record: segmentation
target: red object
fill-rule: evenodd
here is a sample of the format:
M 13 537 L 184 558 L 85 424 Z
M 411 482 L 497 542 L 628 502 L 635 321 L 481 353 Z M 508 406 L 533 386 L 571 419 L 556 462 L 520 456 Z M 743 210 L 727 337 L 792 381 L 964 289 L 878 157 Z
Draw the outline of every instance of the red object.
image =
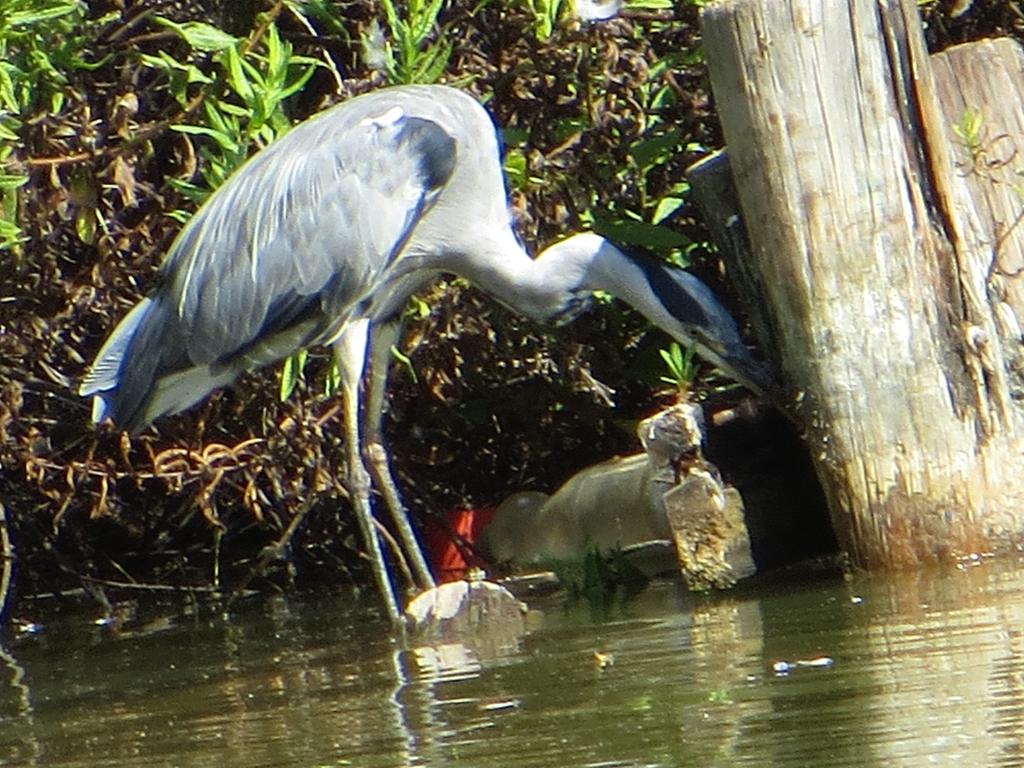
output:
M 483 568 L 488 564 L 476 553 L 475 546 L 483 530 L 493 517 L 496 510 L 495 506 L 452 510 L 443 521 L 428 517 L 425 529 L 425 547 L 427 559 L 439 583 L 462 580 L 470 568 L 478 567 Z

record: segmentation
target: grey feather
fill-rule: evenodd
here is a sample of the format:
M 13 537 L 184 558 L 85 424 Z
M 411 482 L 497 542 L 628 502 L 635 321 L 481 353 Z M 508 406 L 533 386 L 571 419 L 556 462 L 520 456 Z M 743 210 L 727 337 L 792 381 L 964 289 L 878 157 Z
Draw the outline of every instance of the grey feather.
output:
M 453 173 L 458 149 L 455 139 L 437 123 L 422 115 L 408 117 L 400 93 L 386 90 L 333 108 L 302 124 L 248 161 L 208 200 L 175 240 L 161 269 L 161 285 L 120 324 L 99 355 L 80 392 L 102 396 L 107 403 L 97 411 L 132 429 L 140 428 L 164 411 L 161 401 L 180 411 L 183 395 L 157 396 L 164 378 L 191 382 L 179 390 L 195 393 L 195 399 L 232 380 L 242 370 L 287 356 L 302 346 L 327 341 L 336 334 L 355 305 L 367 301 Z M 209 389 L 194 383 L 209 375 Z

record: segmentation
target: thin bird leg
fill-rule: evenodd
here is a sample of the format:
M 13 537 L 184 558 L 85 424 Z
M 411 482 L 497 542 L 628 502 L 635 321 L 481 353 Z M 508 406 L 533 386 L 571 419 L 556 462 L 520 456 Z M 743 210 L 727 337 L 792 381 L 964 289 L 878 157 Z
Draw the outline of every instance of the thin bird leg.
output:
M 400 337 L 401 325 L 399 321 L 374 323 L 371 332 L 365 414 L 365 440 L 364 449 L 368 465 L 391 513 L 403 547 L 415 573 L 421 589 L 429 589 L 435 586 L 435 582 L 411 525 L 391 469 L 390 459 L 383 443 L 382 425 L 388 368 L 391 360 L 391 349 Z
M 369 320 L 359 320 L 346 326 L 334 344 L 336 358 L 341 376 L 345 438 L 349 475 L 347 483 L 358 522 L 371 559 L 373 571 L 378 588 L 384 600 L 389 619 L 397 626 L 401 622 L 399 609 L 394 590 L 387 571 L 378 534 L 375 527 L 370 500 L 370 478 L 363 464 L 360 440 L 360 387 L 367 360 Z

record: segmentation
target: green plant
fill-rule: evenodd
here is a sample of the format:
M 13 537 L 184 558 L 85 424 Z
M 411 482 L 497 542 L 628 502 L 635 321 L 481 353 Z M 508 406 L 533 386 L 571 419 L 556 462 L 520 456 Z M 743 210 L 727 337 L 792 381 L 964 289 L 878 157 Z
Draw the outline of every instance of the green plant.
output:
M 84 60 L 83 53 L 94 31 L 105 19 L 87 22 L 85 4 L 76 0 L 5 0 L 0 6 L 0 167 L 9 168 L 15 163 L 20 130 L 27 119 L 40 112 L 58 114 L 64 106 L 64 88 L 68 82 L 67 73 L 73 70 L 95 68 L 104 62 L 90 63 Z M 0 250 L 16 248 L 23 238 L 17 219 L 19 190 L 29 179 L 14 166 L 14 172 L 0 172 Z
M 174 124 L 171 128 L 183 134 L 211 139 L 201 145 L 199 151 L 205 162 L 202 167 L 203 185 L 183 180 L 171 180 L 172 185 L 194 202 L 200 202 L 226 179 L 255 149 L 267 145 L 292 125 L 284 109 L 284 102 L 303 87 L 320 63 L 315 59 L 294 55 L 290 44 L 280 38 L 275 25 L 268 25 L 263 40 L 263 50 L 259 51 L 247 42 L 204 22 L 177 23 L 167 19 L 157 19 L 157 23 L 172 29 L 197 53 L 215 55 L 219 72 L 216 78 L 209 77 L 195 62 L 178 60 L 164 50 L 157 55 L 142 55 L 143 63 L 166 74 L 174 97 L 185 108 L 195 97 L 192 86 L 203 86 L 202 122 Z
M 64 102 L 62 87 L 67 84 L 66 72 L 76 68 L 92 68 L 99 65 L 86 63 L 81 57 L 91 26 L 86 24 L 86 5 L 78 0 L 6 0 L 0 7 L 0 106 L 7 113 L 23 117 L 42 107 L 53 113 L 60 112 Z
M 517 190 L 524 190 L 531 184 L 541 184 L 544 180 L 530 175 L 528 161 L 525 148 L 529 134 L 527 130 L 510 126 L 503 129 L 502 134 L 504 149 L 504 155 L 503 166 L 510 188 Z
M 662 382 L 675 385 L 681 393 L 688 392 L 695 378 L 697 366 L 695 360 L 696 345 L 690 344 L 684 351 L 678 343 L 673 341 L 668 348 L 659 350 L 660 354 L 668 369 L 670 375 L 659 377 Z
M 972 159 L 976 161 L 977 157 L 983 152 L 984 144 L 984 119 L 982 113 L 974 107 L 968 106 L 963 111 L 960 121 L 952 125 L 952 130 L 961 141 L 971 155 Z
M 302 376 L 308 357 L 308 350 L 302 349 L 286 359 L 282 365 L 280 376 L 279 391 L 279 397 L 282 402 L 286 400 L 290 397 Z
M 672 226 L 672 218 L 684 204 L 689 191 L 689 185 L 679 167 L 680 158 L 703 148 L 689 140 L 680 128 L 664 116 L 669 114 L 679 96 L 666 79 L 666 72 L 681 65 L 687 54 L 682 52 L 658 60 L 647 72 L 647 77 L 635 93 L 646 117 L 641 133 L 622 135 L 623 142 L 627 147 L 627 161 L 598 170 L 609 176 L 610 183 L 632 191 L 630 195 L 604 208 L 592 200 L 586 215 L 587 223 L 601 234 L 618 243 L 643 248 L 683 266 L 688 263 L 687 254 L 694 246 L 689 237 Z
M 404 15 L 399 13 L 393 0 L 381 0 L 389 39 L 375 20 L 363 38 L 364 56 L 374 68 L 382 69 L 392 84 L 432 83 L 437 81 L 447 65 L 452 52 L 453 44 L 442 39 L 430 41 L 438 22 L 438 18 L 445 0 L 406 0 Z
M 552 35 L 565 8 L 564 0 L 525 0 L 526 5 L 534 16 L 533 30 L 538 40 L 545 40 Z
M 648 579 L 628 558 L 620 549 L 604 551 L 590 545 L 580 561 L 564 561 L 554 564 L 554 571 L 565 589 L 569 603 L 585 600 L 594 610 L 605 609 L 616 595 L 635 593 L 647 583 Z
M 22 239 L 21 230 L 17 222 L 18 196 L 17 190 L 28 182 L 28 177 L 20 174 L 10 174 L 0 173 L 0 250 L 11 249 L 21 243 Z M 16 135 L 0 122 L 0 163 L 6 162 L 13 152 L 13 146 L 17 139 Z

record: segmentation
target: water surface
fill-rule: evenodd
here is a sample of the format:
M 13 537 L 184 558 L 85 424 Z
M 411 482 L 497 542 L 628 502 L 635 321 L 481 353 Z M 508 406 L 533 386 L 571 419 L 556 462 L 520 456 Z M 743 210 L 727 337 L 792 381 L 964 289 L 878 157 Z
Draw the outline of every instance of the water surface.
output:
M 985 564 L 922 574 L 765 579 L 729 595 L 691 596 L 666 583 L 653 586 L 634 599 L 600 611 L 546 602 L 544 619 L 512 648 L 403 648 L 371 606 L 342 595 L 256 601 L 226 609 L 148 606 L 116 627 L 95 625 L 87 613 L 39 607 L 40 628 L 5 633 L 0 661 L 0 764 L 64 766 L 527 766 L 848 765 L 1024 765 L 1024 571 L 1021 564 Z

